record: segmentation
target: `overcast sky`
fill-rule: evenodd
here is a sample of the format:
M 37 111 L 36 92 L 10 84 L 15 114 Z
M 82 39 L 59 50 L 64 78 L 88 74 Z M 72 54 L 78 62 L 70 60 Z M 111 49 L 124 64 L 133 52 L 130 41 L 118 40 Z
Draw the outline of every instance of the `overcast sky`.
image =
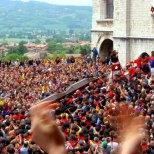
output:
M 45 2 L 53 4 L 64 5 L 78 5 L 91 6 L 92 0 L 35 0 L 38 1 Z M 24 1 L 31 1 L 29 0 L 21 0 Z

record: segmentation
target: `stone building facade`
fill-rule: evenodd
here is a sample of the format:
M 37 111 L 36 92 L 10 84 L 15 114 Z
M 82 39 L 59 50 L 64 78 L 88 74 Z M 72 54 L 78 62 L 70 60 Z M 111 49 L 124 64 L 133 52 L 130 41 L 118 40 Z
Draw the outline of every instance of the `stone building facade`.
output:
M 113 49 L 119 51 L 119 56 L 120 62 L 124 65 L 131 60 L 138 57 L 142 52 L 146 52 L 150 54 L 154 49 L 154 15 L 151 11 L 151 7 L 154 6 L 154 0 L 93 0 L 93 5 L 92 28 L 91 35 L 92 43 L 91 41 L 92 48 L 96 47 L 99 51 L 100 56 L 102 59 L 108 56 Z

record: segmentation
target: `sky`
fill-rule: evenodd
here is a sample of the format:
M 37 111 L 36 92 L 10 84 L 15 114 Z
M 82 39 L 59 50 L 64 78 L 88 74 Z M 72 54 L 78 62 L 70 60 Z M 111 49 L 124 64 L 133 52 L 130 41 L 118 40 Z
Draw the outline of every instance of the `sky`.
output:
M 87 6 L 91 6 L 92 4 L 92 0 L 34 0 L 36 1 L 47 2 L 48 3 L 62 5 L 74 5 Z M 32 1 L 30 0 L 21 0 L 26 2 L 28 1 Z

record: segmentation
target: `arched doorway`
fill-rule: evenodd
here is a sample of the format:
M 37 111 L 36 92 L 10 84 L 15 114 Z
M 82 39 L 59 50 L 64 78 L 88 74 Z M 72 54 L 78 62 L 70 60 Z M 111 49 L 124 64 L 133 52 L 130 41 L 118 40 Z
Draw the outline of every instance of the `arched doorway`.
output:
M 110 56 L 111 51 L 113 51 L 113 41 L 109 39 L 105 39 L 102 43 L 100 47 L 99 53 L 101 60 L 105 60 L 105 58 Z

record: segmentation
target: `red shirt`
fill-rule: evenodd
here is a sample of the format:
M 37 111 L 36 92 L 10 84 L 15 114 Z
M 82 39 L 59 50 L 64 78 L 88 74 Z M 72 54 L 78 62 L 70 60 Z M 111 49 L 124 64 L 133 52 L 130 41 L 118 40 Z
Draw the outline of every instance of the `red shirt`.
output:
M 134 61 L 134 63 L 138 66 L 136 67 L 141 67 L 141 58 L 139 58 Z
M 92 124 L 88 121 L 85 122 L 87 126 L 90 126 Z
M 21 114 L 16 114 L 11 117 L 15 120 L 21 120 L 25 118 L 25 116 Z
M 136 72 L 135 68 L 130 68 L 129 70 L 129 74 L 133 76 L 133 74 L 134 76 Z
M 69 98 L 67 101 L 67 104 L 72 104 L 73 102 L 73 98 Z
M 121 66 L 119 62 L 117 63 L 113 63 L 112 66 L 112 71 L 116 71 L 121 70 Z
M 103 82 L 101 79 L 98 79 L 97 82 L 100 86 Z
M 149 149 L 149 146 L 147 144 L 143 144 L 142 146 L 141 144 L 142 151 L 145 151 Z
M 69 144 L 71 144 L 74 149 L 77 144 L 77 141 L 73 140 L 69 142 L 71 143 Z
M 85 140 L 85 137 L 84 136 L 80 136 L 79 139 L 81 140 Z
M 70 132 L 66 130 L 64 131 L 65 137 L 68 137 L 69 133 Z
M 66 118 L 62 118 L 61 120 L 61 124 L 62 122 L 63 124 L 67 122 L 68 120 Z
M 114 93 L 111 91 L 109 91 L 108 95 L 111 99 L 112 98 L 114 97 Z
M 0 118 L 0 123 L 3 122 L 4 119 L 1 117 Z

